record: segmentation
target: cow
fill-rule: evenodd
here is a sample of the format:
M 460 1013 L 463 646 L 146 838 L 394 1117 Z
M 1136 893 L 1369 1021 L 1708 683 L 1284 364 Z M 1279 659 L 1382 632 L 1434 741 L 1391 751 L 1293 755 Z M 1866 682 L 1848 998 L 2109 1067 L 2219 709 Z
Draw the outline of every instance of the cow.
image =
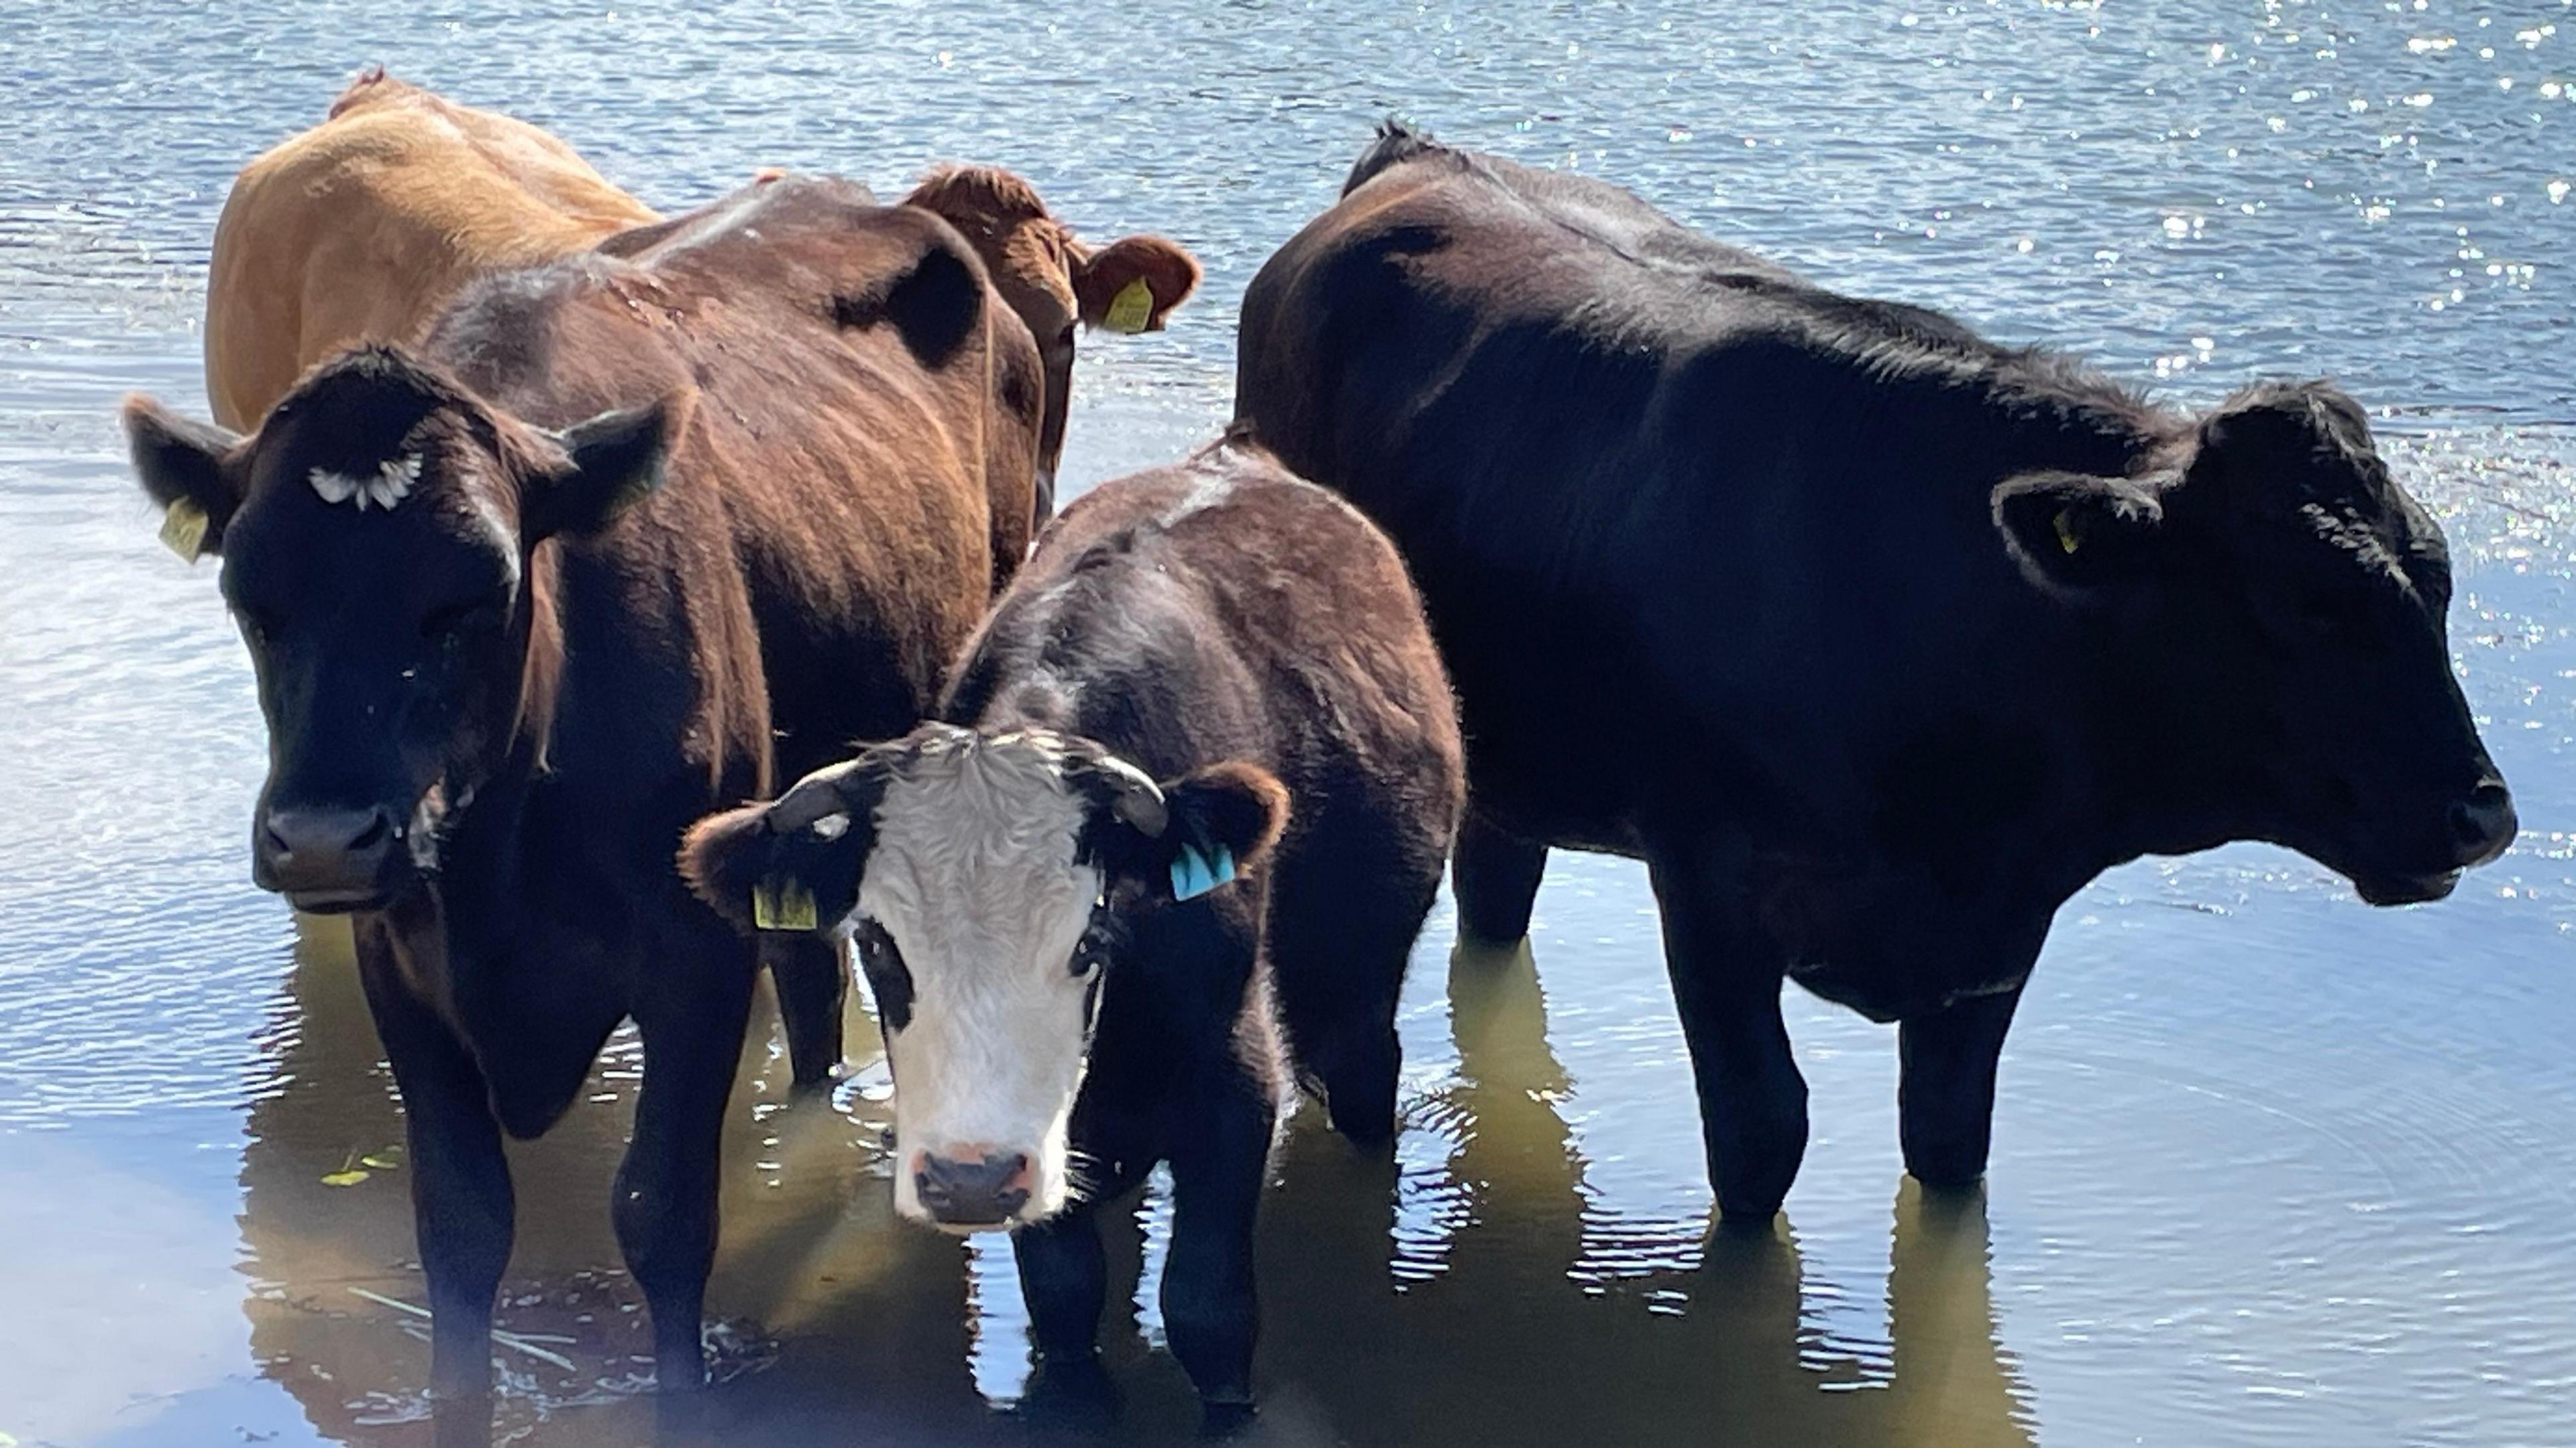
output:
M 333 103 L 323 124 L 284 141 L 248 164 L 235 180 L 217 227 L 209 273 L 205 347 L 208 395 L 216 422 L 235 431 L 253 429 L 304 369 L 363 340 L 411 342 L 461 286 L 480 276 L 537 265 L 595 247 L 631 254 L 669 233 L 654 211 L 604 179 L 564 142 L 522 121 L 466 106 L 385 74 L 379 66 L 363 74 Z M 1188 250 L 1160 236 L 1132 235 L 1095 248 L 1078 241 L 1025 179 L 999 167 L 947 164 L 933 168 L 904 200 L 955 225 L 984 262 L 993 285 L 1040 350 L 1044 374 L 1038 519 L 1049 515 L 1068 405 L 1077 324 L 1130 333 L 1158 330 L 1199 284 L 1202 269 Z M 754 185 L 788 174 L 764 168 Z
M 1680 226 L 1616 186 L 1454 149 L 1392 122 L 1355 165 L 1340 199 L 1264 264 L 1242 304 L 1237 412 L 1291 469 L 1345 494 L 1391 533 L 1413 569 L 1461 697 L 1472 801 L 1453 870 L 1462 934 L 1500 942 L 1523 936 L 1549 847 L 1614 852 L 1647 863 L 1699 1099 L 1711 1180 L 1724 1218 L 1768 1222 L 1790 1187 L 1807 1141 L 1806 1094 L 1779 1011 L 1782 977 L 1899 1029 L 1901 1146 L 1908 1171 L 1932 1186 L 1972 1185 L 1985 1174 L 1999 1048 L 2056 908 L 2104 868 L 2252 839 L 2291 847 L 2344 875 L 2373 904 L 2434 900 L 2513 840 L 2516 814 L 2454 679 L 2444 625 L 2453 581 L 2442 532 L 2376 455 L 2362 409 L 2326 381 L 2256 383 L 2196 417 L 2152 404 L 2063 355 L 2000 347 L 1934 310 L 1843 296 Z
M 239 171 L 218 221 L 210 259 L 204 344 L 208 398 L 216 422 L 237 432 L 254 428 L 306 368 L 364 340 L 408 342 L 466 282 L 487 274 L 542 264 L 586 249 L 620 230 L 657 221 L 656 212 L 608 181 L 562 140 L 512 117 L 465 106 L 375 69 L 362 73 L 330 107 L 324 122 L 265 151 Z
M 406 1110 L 417 1226 L 434 1323 L 432 1381 L 441 1396 L 487 1401 L 492 1293 L 512 1249 L 512 1187 L 501 1138 L 540 1135 L 568 1109 L 608 1033 L 633 1018 L 646 1053 L 641 1098 L 611 1207 L 625 1257 L 651 1311 L 660 1386 L 698 1385 L 702 1296 L 716 1239 L 717 1149 L 750 999 L 756 953 L 677 876 L 672 855 L 693 820 L 838 755 L 846 741 L 908 731 L 934 703 L 946 669 L 1031 541 L 1042 359 L 957 231 L 923 209 L 875 206 L 849 182 L 791 177 L 744 189 L 627 257 L 593 252 L 471 283 L 413 346 L 371 342 L 310 371 L 246 438 L 132 398 L 124 411 L 136 469 L 174 548 L 221 557 L 221 590 L 251 653 L 271 756 L 251 827 L 252 878 L 304 911 L 350 915 L 365 992 Z M 798 943 L 807 968 L 780 977 L 782 1008 L 837 1017 L 840 973 L 829 942 Z
M 1450 690 L 1402 563 L 1386 539 L 1341 499 L 1287 474 L 1246 438 L 1232 437 L 1184 463 L 1101 485 L 1058 518 L 964 656 L 933 723 L 804 779 L 777 800 L 715 815 L 690 832 L 680 866 L 705 899 L 743 924 L 812 928 L 852 937 L 885 1030 L 895 1084 L 897 1210 L 954 1232 L 1010 1227 L 1050 1398 L 1094 1378 L 1106 1273 L 1096 1213 L 1168 1161 L 1177 1212 L 1161 1297 L 1170 1343 L 1217 1429 L 1249 1413 L 1255 1314 L 1251 1235 L 1277 1114 L 1292 1076 L 1322 1095 L 1336 1129 L 1365 1148 L 1392 1141 L 1398 1061 L 1394 1017 L 1406 959 L 1435 896 L 1463 799 L 1463 762 Z

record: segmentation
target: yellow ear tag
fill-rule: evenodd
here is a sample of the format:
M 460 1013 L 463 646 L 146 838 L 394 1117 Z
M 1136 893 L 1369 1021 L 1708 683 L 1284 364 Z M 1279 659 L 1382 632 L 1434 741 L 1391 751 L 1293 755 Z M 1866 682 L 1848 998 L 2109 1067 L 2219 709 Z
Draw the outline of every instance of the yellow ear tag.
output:
M 2071 510 L 2061 510 L 2054 518 L 2054 529 L 2063 551 L 2071 555 L 2079 549 L 2081 539 L 2072 518 Z
M 1142 277 L 1132 281 L 1115 296 L 1103 318 L 1102 325 L 1106 330 L 1127 334 L 1137 334 L 1146 331 L 1152 314 L 1153 296 L 1151 289 Z
M 810 931 L 818 928 L 816 903 L 811 893 L 796 881 L 766 880 L 755 886 L 752 895 L 752 912 L 756 929 L 776 931 Z
M 202 556 L 202 544 L 209 527 L 209 517 L 200 505 L 187 498 L 181 498 L 168 505 L 158 534 L 160 541 L 182 560 L 192 564 Z

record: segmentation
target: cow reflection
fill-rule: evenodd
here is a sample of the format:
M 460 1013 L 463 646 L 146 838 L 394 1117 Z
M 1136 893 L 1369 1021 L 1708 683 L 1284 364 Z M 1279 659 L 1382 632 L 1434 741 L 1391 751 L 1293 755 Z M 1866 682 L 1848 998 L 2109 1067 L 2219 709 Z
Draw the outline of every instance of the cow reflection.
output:
M 1996 1346 L 1982 1199 L 1898 1192 L 1886 1297 L 1893 1370 L 1803 1320 L 1801 1254 L 1787 1229 L 1661 1244 L 1699 1264 L 1611 1278 L 1594 1270 L 1603 1224 L 1587 1226 L 1583 1160 L 1556 1106 L 1570 1083 L 1546 1042 L 1544 1001 L 1527 948 L 1452 961 L 1449 1004 L 1458 1060 L 1451 1082 L 1408 1105 L 1409 1145 L 1447 1141 L 1446 1160 L 1368 1159 L 1302 1113 L 1282 1151 L 1262 1230 L 1265 1408 L 1244 1443 L 1407 1445 L 1663 1441 L 1680 1435 L 1860 1448 L 2028 1448 L 2028 1393 Z M 968 1372 L 979 1308 L 987 1362 L 1011 1357 L 1023 1328 L 1007 1286 L 969 1308 L 959 1247 L 897 1226 L 877 1160 L 883 1103 L 857 1100 L 854 1123 L 822 1100 L 788 1098 L 786 1063 L 757 1046 L 735 1098 L 724 1202 L 728 1220 L 715 1316 L 758 1320 L 777 1360 L 658 1420 L 655 1400 L 626 1394 L 649 1370 L 650 1341 L 605 1216 L 590 1197 L 551 1184 L 594 1179 L 620 1149 L 631 1105 L 633 1061 L 612 1049 L 587 1105 L 520 1156 L 523 1230 L 498 1317 L 503 1332 L 576 1363 L 570 1373 L 504 1344 L 499 1434 L 535 1427 L 534 1444 L 755 1448 L 823 1441 L 1189 1443 L 1197 1419 L 1188 1383 L 1166 1356 L 1148 1353 L 1127 1292 L 1114 1290 L 1103 1355 L 1125 1398 L 1111 1437 L 996 1419 Z M 311 922 L 271 1019 L 280 1086 L 253 1106 L 243 1178 L 246 1297 L 255 1354 L 327 1438 L 374 1445 L 430 1443 L 420 1350 L 401 1311 L 355 1293 L 420 1302 L 403 1171 L 362 1164 L 402 1135 L 340 927 Z M 1113 1277 L 1132 1283 L 1142 1264 L 1133 1232 L 1112 1243 Z M 854 1060 L 867 1061 L 873 1035 L 854 1019 Z M 371 1172 L 350 1187 L 324 1183 L 346 1168 Z
M 532 1441 L 547 1444 L 742 1441 L 728 1426 L 746 1416 L 763 1430 L 825 1405 L 841 1426 L 901 1425 L 911 1442 L 963 1441 L 990 1428 L 965 1372 L 968 1340 L 957 1249 L 895 1229 L 873 1146 L 882 1127 L 883 1103 L 856 1100 L 853 1121 L 821 1096 L 790 1094 L 788 1064 L 758 1023 L 732 1102 L 723 1173 L 724 1242 L 709 1310 L 715 1375 L 738 1378 L 657 1427 L 647 1317 L 596 1195 L 566 1185 L 598 1181 L 624 1149 L 640 1063 L 630 1041 L 612 1042 L 573 1113 L 544 1140 L 511 1147 L 520 1189 L 517 1247 L 498 1302 L 500 1403 L 490 1432 L 502 1442 L 542 1421 Z M 252 1104 L 242 1173 L 245 1304 L 256 1361 L 298 1400 L 317 1432 L 337 1442 L 411 1445 L 433 1441 L 419 1319 L 399 1305 L 423 1303 L 398 1108 L 365 1010 L 345 923 L 301 917 L 292 970 L 270 1011 L 266 1039 L 277 1085 Z M 479 1413 L 435 1436 L 440 1446 L 484 1441 Z M 871 1059 L 873 1029 L 853 1019 L 852 1061 Z
M 1417 1211 L 1418 1186 L 1408 1181 L 1402 1230 L 1409 1240 L 1429 1221 L 1456 1223 L 1435 1269 L 1399 1256 L 1397 1196 L 1322 1132 L 1300 1131 L 1282 1160 L 1283 1187 L 1268 1208 L 1268 1245 L 1282 1265 L 1267 1272 L 1267 1383 L 1282 1412 L 1313 1415 L 1276 1442 L 1326 1438 L 1358 1444 L 1645 1442 L 1702 1436 L 1757 1443 L 2025 1448 L 2033 1441 L 2027 1394 L 1996 1345 L 1983 1198 L 1927 1196 L 1908 1181 L 1895 1201 L 1888 1307 L 1894 1367 L 1861 1365 L 1802 1319 L 1801 1263 L 1793 1232 L 1714 1232 L 1698 1245 L 1700 1265 L 1607 1279 L 1588 1267 L 1583 1162 L 1556 1108 L 1568 1078 L 1546 1044 L 1544 1002 L 1526 945 L 1506 954 L 1464 951 L 1452 961 L 1449 996 L 1458 1055 L 1456 1084 L 1408 1114 L 1453 1123 L 1455 1145 L 1442 1176 L 1460 1198 Z M 1877 1391 L 1832 1391 L 1858 1379 L 1883 1383 Z

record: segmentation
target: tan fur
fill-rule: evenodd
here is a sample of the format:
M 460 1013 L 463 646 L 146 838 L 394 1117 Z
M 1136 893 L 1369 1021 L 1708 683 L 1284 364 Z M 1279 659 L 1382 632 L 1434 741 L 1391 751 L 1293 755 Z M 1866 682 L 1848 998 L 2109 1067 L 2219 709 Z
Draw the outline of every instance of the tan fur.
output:
M 360 77 L 330 108 L 328 120 L 257 157 L 239 173 L 217 226 L 210 267 L 205 343 L 208 395 L 215 420 L 236 431 L 253 428 L 307 367 L 360 341 L 410 341 L 465 281 L 493 271 L 541 263 L 583 250 L 619 230 L 657 220 L 655 213 L 602 177 L 564 142 L 527 123 L 453 102 L 376 70 Z

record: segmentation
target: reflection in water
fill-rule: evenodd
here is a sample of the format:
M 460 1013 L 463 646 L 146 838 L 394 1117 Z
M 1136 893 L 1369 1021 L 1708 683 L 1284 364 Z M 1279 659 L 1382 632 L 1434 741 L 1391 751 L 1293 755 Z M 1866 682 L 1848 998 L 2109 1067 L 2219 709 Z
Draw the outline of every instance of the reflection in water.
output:
M 1559 1110 L 1573 1084 L 1547 1044 L 1543 996 L 1527 947 L 1506 955 L 1458 954 L 1449 975 L 1455 1073 L 1413 1105 L 1404 1166 L 1356 1154 L 1308 1111 L 1289 1130 L 1262 1225 L 1265 1411 L 1246 1441 L 1291 1444 L 1630 1442 L 1699 1431 L 1738 1442 L 1972 1447 L 2030 1444 L 2025 1392 L 1995 1342 L 1982 1199 L 1925 1199 L 1909 1184 L 1896 1200 L 1884 1346 L 1829 1341 L 1803 1310 L 1801 1257 L 1792 1231 L 1634 1234 L 1620 1255 L 1598 1242 L 1623 1233 L 1586 1195 L 1585 1163 Z M 882 1063 L 868 1060 L 835 1099 L 784 1095 L 786 1065 L 755 1031 L 727 1146 L 724 1246 L 712 1291 L 723 1386 L 691 1402 L 650 1397 L 650 1337 L 604 1212 L 605 1188 L 627 1125 L 637 1061 L 631 1040 L 611 1045 L 587 1102 L 545 1141 L 513 1148 L 523 1182 L 519 1247 L 498 1313 L 501 1441 L 761 1445 L 890 1434 L 908 1444 L 1056 1438 L 986 1404 L 1022 1391 L 1026 1335 L 1006 1250 L 977 1250 L 896 1223 L 882 1177 Z M 246 1310 L 259 1369 L 291 1393 L 321 1436 L 357 1442 L 428 1442 L 427 1343 L 409 1304 L 421 1301 L 396 1106 L 359 993 L 343 926 L 307 921 L 265 1045 L 277 1055 L 276 1087 L 253 1105 L 243 1171 Z M 1187 1442 L 1196 1416 L 1185 1378 L 1149 1341 L 1133 1294 L 1114 1293 L 1106 1359 L 1126 1398 L 1117 1441 Z M 1147 1270 L 1149 1202 L 1112 1233 L 1113 1270 L 1132 1281 Z

